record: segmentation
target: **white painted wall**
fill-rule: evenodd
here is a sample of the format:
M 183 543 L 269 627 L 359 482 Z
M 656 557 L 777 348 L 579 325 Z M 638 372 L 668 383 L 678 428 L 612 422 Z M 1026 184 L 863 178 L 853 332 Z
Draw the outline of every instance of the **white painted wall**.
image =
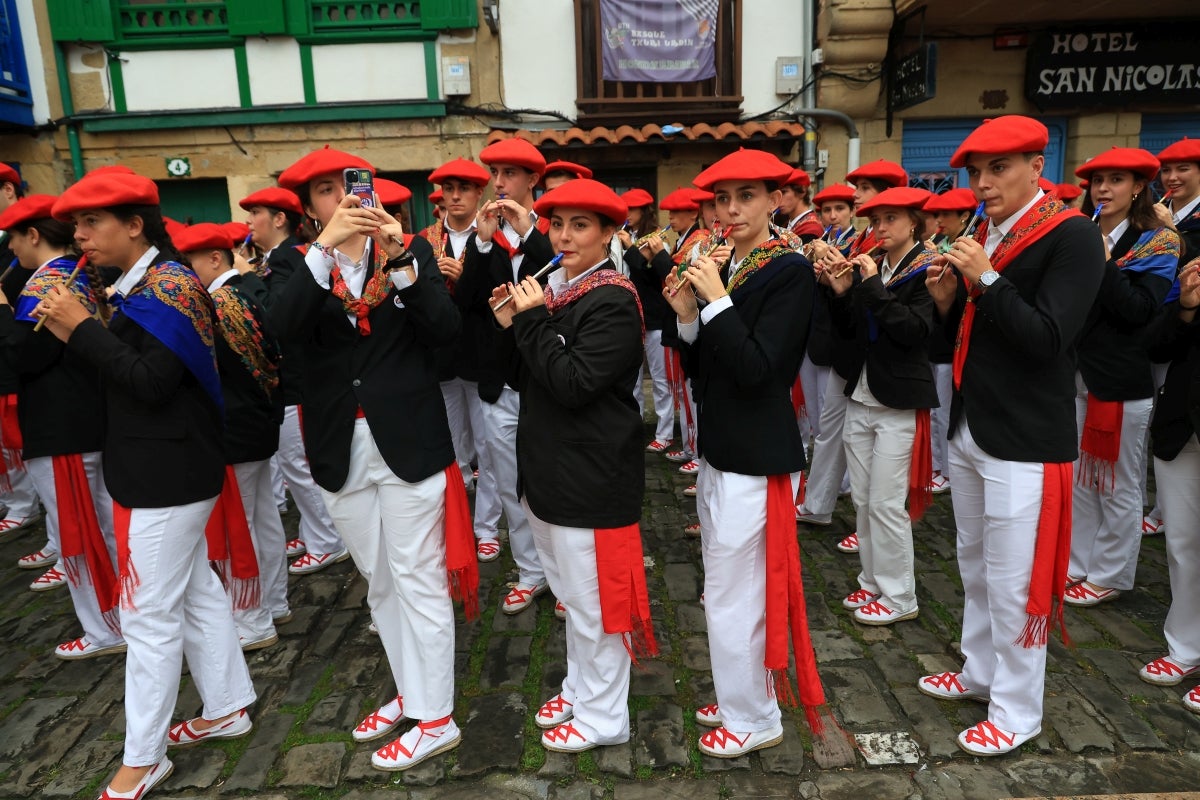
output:
M 90 60 L 94 60 L 94 54 L 100 49 L 96 45 L 77 45 L 63 43 L 66 50 L 67 69 L 71 74 L 86 75 L 98 75 L 104 98 L 102 107 L 97 108 L 89 104 L 85 109 L 91 111 L 114 111 L 111 81 L 106 65 L 102 67 L 91 66 L 84 63 L 85 56 L 93 56 Z M 75 98 L 76 110 L 82 110 L 79 104 L 79 98 Z
M 742 73 L 743 113 L 748 117 L 770 110 L 788 98 L 775 93 L 775 58 L 805 55 L 811 36 L 809 29 L 810 21 L 803 18 L 803 4 L 797 0 L 742 0 Z
M 20 30 L 31 92 L 33 118 L 35 124 L 43 124 L 51 118 L 46 81 L 46 69 L 43 65 L 53 63 L 53 55 L 47 56 L 43 54 L 40 45 L 32 0 L 17 0 L 16 5 L 17 18 Z
M 303 86 L 301 81 L 300 48 L 297 40 L 287 37 L 246 37 L 245 44 L 250 84 L 251 102 L 253 106 L 292 104 L 302 104 L 304 100 Z
M 235 108 L 239 106 L 239 93 L 233 49 L 189 49 L 184 59 L 177 51 L 125 51 L 121 54 L 127 111 L 149 111 L 216 108 Z
M 313 46 L 312 51 L 317 103 L 392 100 L 419 100 L 427 98 L 424 52 L 423 44 L 417 42 L 399 42 Z
M 500 4 L 500 21 L 502 97 L 508 107 L 556 111 L 571 118 L 577 116 L 576 97 L 575 23 L 573 3 L 568 0 L 503 0 Z

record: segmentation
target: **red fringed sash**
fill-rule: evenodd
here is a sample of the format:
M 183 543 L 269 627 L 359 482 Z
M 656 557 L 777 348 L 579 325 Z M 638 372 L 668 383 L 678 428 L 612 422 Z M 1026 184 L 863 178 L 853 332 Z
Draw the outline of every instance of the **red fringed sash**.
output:
M 1042 647 L 1046 645 L 1051 627 L 1058 628 L 1065 644 L 1070 644 L 1063 618 L 1064 607 L 1063 603 L 1071 546 L 1072 506 L 1072 463 L 1044 463 L 1043 493 L 1037 529 L 1033 568 L 1028 592 L 1026 624 L 1015 643 L 1026 648 Z
M 117 577 L 100 526 L 81 454 L 52 455 L 52 466 L 60 536 L 61 555 L 68 578 L 74 586 L 80 586 L 85 573 L 94 590 L 103 621 L 113 633 L 121 634 L 117 607 Z
M 910 462 L 908 481 L 909 518 L 914 522 L 920 520 L 932 502 L 932 458 L 930 416 L 930 409 L 917 409 L 916 414 L 916 426 Z
M 609 529 L 595 529 L 594 534 L 598 583 L 603 627 L 606 634 L 620 634 L 633 663 L 637 663 L 638 656 L 654 656 L 658 654 L 658 646 L 654 634 L 650 613 L 643 552 L 639 525 L 635 523 L 624 527 Z
M 0 395 L 0 456 L 0 491 L 11 492 L 11 484 L 8 472 L 9 468 L 18 469 L 24 469 L 21 454 L 23 443 L 17 413 L 17 393 Z
M 826 703 L 810 638 L 801 578 L 801 563 L 795 525 L 795 511 L 790 475 L 768 475 L 765 545 L 766 550 L 766 644 L 764 664 L 768 673 L 768 691 L 785 704 L 791 706 L 802 704 L 809 724 L 815 734 L 821 731 L 822 723 L 816 709 Z M 797 667 L 797 693 L 787 676 L 789 633 Z
M 230 596 L 234 609 L 240 611 L 259 607 L 261 600 L 261 585 L 258 565 L 253 542 L 233 465 L 226 465 L 223 485 L 205 528 L 209 561 L 213 563 Z
M 141 581 L 131 560 L 129 544 L 129 533 L 131 518 L 131 509 L 113 501 L 113 520 L 118 559 L 118 589 L 120 596 L 120 605 L 123 609 L 136 610 L 133 600 L 133 596 Z
M 687 381 L 685 373 L 682 367 L 680 351 L 672 347 L 664 346 L 664 360 L 668 382 L 674 398 L 675 405 L 681 409 L 684 419 L 681 431 L 685 440 L 684 445 L 684 451 L 695 454 L 696 443 L 693 433 L 695 429 L 691 408 L 687 395 Z
M 1123 416 L 1123 403 L 1119 401 L 1102 401 L 1088 391 L 1085 417 L 1080 446 L 1080 471 L 1077 479 L 1082 486 L 1097 486 L 1101 492 L 1112 494 L 1115 487 L 1115 466 L 1119 457 Z
M 793 407 L 797 420 L 807 416 L 806 400 L 800 376 L 798 373 L 791 390 L 791 399 Z
M 463 477 L 457 463 L 453 461 L 444 471 L 446 480 L 444 529 L 447 576 L 452 599 L 462 602 L 466 618 L 469 622 L 479 616 L 478 598 L 479 576 L 472 519 L 469 508 Z

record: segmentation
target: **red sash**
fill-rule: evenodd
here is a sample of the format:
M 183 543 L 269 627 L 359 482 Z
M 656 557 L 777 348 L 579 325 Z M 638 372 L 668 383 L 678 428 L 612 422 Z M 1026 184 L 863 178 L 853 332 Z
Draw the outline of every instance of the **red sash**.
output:
M 0 395 L 0 447 L 3 451 L 0 455 L 0 491 L 7 492 L 11 491 L 11 484 L 8 474 L 10 460 L 12 469 L 24 469 L 21 454 L 23 442 L 18 420 L 17 407 L 17 393 Z
M 916 426 L 910 462 L 908 484 L 909 518 L 914 522 L 920 520 L 932 502 L 932 459 L 930 417 L 930 409 L 917 409 L 916 414 Z
M 117 577 L 99 523 L 81 454 L 52 455 L 52 466 L 60 536 L 61 555 L 68 578 L 74 586 L 80 586 L 85 573 L 94 590 L 102 617 L 106 625 L 116 634 L 121 633 L 117 608 Z
M 1112 493 L 1115 487 L 1115 467 L 1120 453 L 1121 431 L 1123 416 L 1123 401 L 1102 401 L 1088 391 L 1085 417 L 1080 446 L 1080 471 L 1077 479 L 1082 486 L 1097 486 L 1101 492 Z
M 794 411 L 798 420 L 803 417 L 807 416 L 806 399 L 799 374 L 798 373 L 791 390 L 791 398 Z
M 603 628 L 606 634 L 620 634 L 632 661 L 636 664 L 638 656 L 654 656 L 659 654 L 650 613 L 643 552 L 639 525 L 636 523 L 619 528 L 594 530 L 597 573 Z
M 1015 644 L 1028 648 L 1046 646 L 1051 625 L 1059 629 L 1064 643 L 1070 644 L 1063 618 L 1063 596 L 1065 592 L 1071 545 L 1072 513 L 1072 463 L 1044 463 L 1043 494 L 1037 529 L 1034 559 L 1026 607 L 1027 621 Z
M 261 585 L 258 565 L 252 538 L 233 465 L 226 465 L 223 485 L 205 528 L 209 562 L 213 564 L 229 595 L 234 609 L 240 611 L 259 607 L 261 600 Z
M 479 575 L 472 518 L 466 494 L 464 480 L 456 461 L 452 461 L 444 471 L 446 482 L 444 531 L 447 575 L 451 599 L 463 602 L 465 618 L 469 621 L 476 619 L 479 613 L 478 600 Z

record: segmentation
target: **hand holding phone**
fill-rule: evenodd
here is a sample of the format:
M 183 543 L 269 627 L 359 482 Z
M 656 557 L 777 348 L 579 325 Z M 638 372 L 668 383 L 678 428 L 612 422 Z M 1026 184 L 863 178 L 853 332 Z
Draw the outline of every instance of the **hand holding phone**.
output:
M 373 183 L 373 177 L 370 169 L 346 168 L 343 172 L 344 187 L 346 195 L 354 195 L 360 199 L 362 208 L 376 207 L 376 198 Z

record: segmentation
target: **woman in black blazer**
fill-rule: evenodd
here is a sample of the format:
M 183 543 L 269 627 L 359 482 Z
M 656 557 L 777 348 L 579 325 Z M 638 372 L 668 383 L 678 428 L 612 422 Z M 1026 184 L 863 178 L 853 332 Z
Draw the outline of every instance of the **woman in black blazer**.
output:
M 642 359 L 642 316 L 636 288 L 609 261 L 609 242 L 626 214 L 626 205 L 609 187 L 589 179 L 577 179 L 546 193 L 534 207 L 539 216 L 550 221 L 549 237 L 561 260 L 561 267 L 549 275 L 545 293 L 533 277 L 495 288 L 491 302 L 497 322 L 505 329 L 504 346 L 521 398 L 517 435 L 519 491 L 551 589 L 566 609 L 567 673 L 561 692 L 540 707 L 534 721 L 545 730 L 541 743 L 550 750 L 576 752 L 629 740 L 628 692 L 630 659 L 636 647 L 654 652 L 639 526 L 644 485 L 642 425 L 633 394 Z
M 848 401 L 843 437 L 855 507 L 862 572 L 858 575 L 859 588 L 842 602 L 861 624 L 884 625 L 917 617 L 911 520 L 919 518 L 929 501 L 931 465 L 929 408 L 939 405 L 926 346 L 933 326 L 933 304 L 924 282 L 924 273 L 935 254 L 921 242 L 926 217 L 920 209 L 928 195 L 921 190 L 899 187 L 887 189 L 857 210 L 859 216 L 868 217 L 879 246 L 873 255 L 863 254 L 848 262 L 830 254 L 819 263 L 820 280 L 833 290 L 832 314 L 841 349 L 852 366 L 845 390 Z M 911 508 L 905 513 L 906 496 Z
M 107 412 L 107 427 L 103 450 L 105 480 L 114 503 L 123 634 L 127 643 L 125 711 L 126 734 L 123 764 L 101 798 L 141 797 L 164 780 L 174 767 L 165 754 L 167 746 L 245 735 L 252 727 L 245 709 L 255 698 L 226 595 L 208 561 L 205 528 L 223 481 L 222 404 L 213 346 L 214 314 L 212 302 L 196 275 L 182 264 L 165 232 L 155 184 L 140 175 L 110 171 L 86 177 L 65 191 L 53 207 L 55 217 L 76 222 L 75 240 L 91 263 L 121 269 L 108 328 L 68 290 L 54 286 L 37 307 L 52 333 L 67 343 L 69 351 L 100 371 Z M 204 706 L 201 716 L 169 727 L 185 655 Z

